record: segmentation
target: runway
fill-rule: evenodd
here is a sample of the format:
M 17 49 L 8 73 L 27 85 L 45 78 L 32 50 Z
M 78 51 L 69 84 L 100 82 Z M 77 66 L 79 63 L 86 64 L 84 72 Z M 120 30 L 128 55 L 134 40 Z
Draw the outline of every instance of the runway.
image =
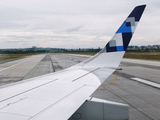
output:
M 133 80 L 136 78 L 155 83 L 156 85 L 160 85 L 160 61 L 139 60 L 131 59 L 123 59 L 119 67 L 124 69 L 122 70 L 116 70 L 102 85 L 102 86 L 93 93 L 92 96 L 93 97 L 101 98 L 107 100 L 117 102 L 128 104 L 130 107 L 130 120 L 160 120 L 160 89 L 150 84 L 145 84 L 147 83 Z M 91 56 L 82 55 L 60 54 L 44 54 L 40 55 L 37 55 L 11 61 L 3 62 L 0 66 L 0 86 L 2 86 L 19 81 L 30 78 L 49 73 L 55 72 L 60 70 L 65 69 L 78 63 L 90 57 Z

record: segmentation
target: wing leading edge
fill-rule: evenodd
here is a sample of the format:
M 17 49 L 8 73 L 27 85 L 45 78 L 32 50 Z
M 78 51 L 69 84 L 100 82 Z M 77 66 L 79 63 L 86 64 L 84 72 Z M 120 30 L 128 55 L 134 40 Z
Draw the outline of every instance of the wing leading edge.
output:
M 113 73 L 118 66 L 125 52 L 137 25 L 145 8 L 146 5 L 142 5 L 136 7 L 122 24 L 113 37 L 99 53 L 87 60 L 79 64 L 67 69 L 60 72 L 50 74 L 34 78 L 0 88 L 0 119 L 3 120 L 11 119 L 14 120 L 45 120 L 43 119 L 51 120 L 49 119 L 56 120 L 64 120 L 69 119 L 72 114 L 83 104 L 86 100 L 97 88 L 102 83 Z

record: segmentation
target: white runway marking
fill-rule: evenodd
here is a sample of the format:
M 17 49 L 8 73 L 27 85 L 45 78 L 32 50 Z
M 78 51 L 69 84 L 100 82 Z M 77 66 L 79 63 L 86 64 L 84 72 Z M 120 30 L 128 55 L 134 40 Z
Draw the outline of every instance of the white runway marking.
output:
M 76 62 L 78 62 L 78 60 L 76 59 L 73 60 Z
M 158 88 L 160 88 L 160 84 L 159 84 L 152 82 L 139 78 L 131 78 L 131 79 L 145 84 Z

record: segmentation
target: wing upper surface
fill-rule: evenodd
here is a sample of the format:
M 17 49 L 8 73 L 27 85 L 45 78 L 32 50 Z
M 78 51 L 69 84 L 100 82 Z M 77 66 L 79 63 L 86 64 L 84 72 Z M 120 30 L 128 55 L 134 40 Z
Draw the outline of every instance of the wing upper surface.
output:
M 114 36 L 108 43 L 101 52 L 87 60 L 79 64 L 65 70 L 58 72 L 38 77 L 16 83 L 11 85 L 5 86 L 0 88 L 0 120 L 12 119 L 21 120 L 38 120 L 43 119 L 51 120 L 49 119 L 56 120 L 65 120 L 69 118 L 85 101 L 98 87 L 102 83 L 112 74 L 119 65 L 120 62 L 130 41 L 138 22 L 144 10 L 145 6 L 146 5 L 142 5 L 135 8 L 117 31 Z
M 2 119 L 8 115 L 12 118 L 12 116 L 16 118 L 17 119 L 21 118 L 26 120 L 29 119 L 36 119 L 38 120 L 46 118 L 49 119 L 62 120 L 70 117 L 70 115 L 76 111 L 85 101 L 97 88 L 101 83 L 99 79 L 106 79 L 106 75 L 102 74 L 107 72 L 104 69 L 97 68 L 97 69 L 91 72 L 90 71 L 82 70 L 67 71 L 56 74 L 53 73 L 46 77 L 46 76 L 39 77 L 31 80 L 21 82 L 21 83 L 1 88 L 0 92 L 1 96 L 0 101 L 1 99 L 0 108 L 0 119 Z M 101 74 L 101 78 L 98 77 L 98 74 Z M 110 72 L 111 72 L 115 71 L 111 69 Z M 112 73 L 108 73 L 109 76 Z M 106 72 L 99 72 L 101 71 L 105 71 Z

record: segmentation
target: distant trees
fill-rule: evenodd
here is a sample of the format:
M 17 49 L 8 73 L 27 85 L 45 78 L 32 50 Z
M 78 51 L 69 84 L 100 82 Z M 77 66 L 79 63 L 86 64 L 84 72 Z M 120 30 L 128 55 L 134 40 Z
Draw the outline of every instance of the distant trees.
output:
M 37 53 L 45 53 L 47 51 L 45 50 L 0 50 L 0 54 L 24 54 Z
M 0 49 L 0 54 L 25 54 L 40 53 L 96 53 L 100 51 L 101 49 L 100 47 L 96 48 L 81 48 L 73 49 L 57 48 L 46 48 L 33 46 L 32 48 L 27 48 L 11 49 Z M 127 52 L 160 52 L 160 45 L 152 45 L 154 46 L 149 45 L 147 46 L 128 46 Z

